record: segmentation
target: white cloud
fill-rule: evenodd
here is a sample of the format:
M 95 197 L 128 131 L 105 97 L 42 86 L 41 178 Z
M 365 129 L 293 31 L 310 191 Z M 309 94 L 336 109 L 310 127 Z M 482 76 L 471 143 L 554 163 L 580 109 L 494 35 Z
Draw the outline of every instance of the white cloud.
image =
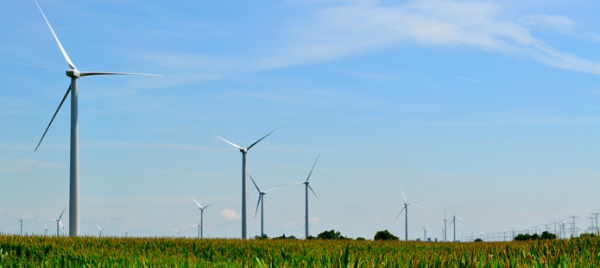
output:
M 322 221 L 317 217 L 312 217 L 314 218 L 309 218 L 309 223 L 316 224 L 320 223 Z
M 295 225 L 298 223 L 294 222 L 289 222 L 291 223 L 287 223 L 283 224 L 283 226 L 284 228 L 296 226 Z
M 456 78 L 472 82 L 479 82 L 476 80 L 472 79 L 459 76 L 453 76 Z
M 372 222 L 378 223 L 382 220 L 378 217 L 377 217 L 373 219 Z
M 235 210 L 227 209 L 225 209 L 219 212 L 219 213 L 222 218 L 226 220 L 240 220 L 241 218 L 241 214 L 236 214 Z
M 257 61 L 250 69 L 255 70 L 271 69 L 329 60 L 353 54 L 369 52 L 375 49 L 406 43 L 430 46 L 466 46 L 494 52 L 500 52 L 517 56 L 527 56 L 541 63 L 559 68 L 596 74 L 600 74 L 600 63 L 582 58 L 571 53 L 557 50 L 542 40 L 532 36 L 527 25 L 545 23 L 563 31 L 569 30 L 573 23 L 565 16 L 531 15 L 520 24 L 516 21 L 504 20 L 501 15 L 503 11 L 500 6 L 491 1 L 477 2 L 471 1 L 467 2 L 447 0 L 425 0 L 423 1 L 410 1 L 405 4 L 393 6 L 385 6 L 375 1 L 339 5 L 318 10 L 310 19 L 289 32 L 291 36 L 274 55 Z
M 540 26 L 545 27 L 550 27 L 554 30 L 559 32 L 571 34 L 573 33 L 573 28 L 574 22 L 565 16 L 557 15 L 535 14 L 530 14 L 522 17 L 519 21 L 526 25 Z
M 61 166 L 60 164 L 52 162 L 47 162 L 39 161 L 31 159 L 22 159 L 14 160 L 0 159 L 0 171 L 21 171 L 26 170 L 43 169 L 56 168 Z

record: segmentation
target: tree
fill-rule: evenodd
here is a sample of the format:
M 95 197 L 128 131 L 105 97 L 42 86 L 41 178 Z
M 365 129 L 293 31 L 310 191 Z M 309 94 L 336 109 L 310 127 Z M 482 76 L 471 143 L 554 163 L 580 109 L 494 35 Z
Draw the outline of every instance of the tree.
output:
M 329 231 L 325 231 L 321 233 L 316 238 L 329 240 L 334 239 L 339 239 L 344 238 L 340 235 L 342 234 L 338 231 L 336 232 L 335 230 L 331 230 Z
M 400 239 L 396 236 L 390 233 L 388 230 L 383 230 L 385 231 L 378 231 L 375 235 L 374 240 L 398 240 Z
M 357 237 L 356 240 L 359 241 L 366 241 L 366 239 L 362 237 Z
M 546 231 L 544 231 L 541 236 L 540 238 L 543 239 L 556 239 L 556 235 L 548 232 Z
M 480 238 L 478 238 L 473 241 L 475 242 L 482 242 L 484 241 Z

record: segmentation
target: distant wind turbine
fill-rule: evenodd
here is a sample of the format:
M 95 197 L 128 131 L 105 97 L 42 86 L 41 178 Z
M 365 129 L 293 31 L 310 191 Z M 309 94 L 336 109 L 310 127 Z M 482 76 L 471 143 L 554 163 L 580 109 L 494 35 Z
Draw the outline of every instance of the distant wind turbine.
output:
M 424 225 L 422 229 L 421 229 L 424 233 L 424 240 L 422 241 L 427 241 L 427 230 L 428 230 Z
M 45 225 L 43 226 L 45 226 L 45 230 L 44 235 L 47 236 L 48 236 L 48 232 L 49 228 Z
M 99 230 L 99 237 L 101 237 L 102 233 L 102 231 L 105 229 L 103 229 L 96 224 L 95 224 Z
M 59 219 L 50 219 L 57 222 L 57 237 L 60 236 L 60 226 L 62 226 L 62 223 L 60 221 L 62 217 L 64 212 L 66 209 L 66 207 L 65 207 L 58 218 Z M 64 231 L 63 232 L 64 234 Z
M 421 208 L 425 208 L 424 207 L 414 204 L 408 203 L 408 202 L 404 194 L 402 187 L 401 188 L 401 189 L 405 203 L 404 201 L 404 207 L 400 212 L 395 219 L 396 219 L 401 215 L 404 210 L 405 214 L 405 240 L 408 241 L 408 212 L 407 214 L 408 206 L 410 205 Z
M 25 223 L 32 227 L 33 227 L 32 225 L 27 222 L 23 220 L 23 211 L 22 209 L 21 217 L 19 221 L 18 221 L 20 224 L 20 235 L 23 236 L 23 223 Z
M 261 238 L 264 234 L 264 195 L 268 192 L 275 190 L 275 188 L 264 191 L 261 191 L 251 176 L 250 177 L 251 179 L 256 188 L 259 193 L 259 197 L 255 213 L 255 217 L 256 217 L 259 206 L 261 207 Z
M 319 201 L 318 197 L 310 185 L 309 182 L 310 177 L 318 160 L 319 160 L 320 154 L 319 154 L 313 165 L 309 174 L 306 180 L 307 181 L 296 183 L 281 185 L 278 186 L 294 185 L 298 185 L 303 184 L 305 185 L 305 238 L 309 238 L 309 201 L 308 203 L 309 197 L 308 191 L 310 188 L 310 190 Z
M 188 226 L 185 226 L 180 229 L 176 229 L 174 228 L 172 229 L 178 232 L 178 237 L 180 237 L 180 232 Z
M 458 219 L 462 221 L 464 221 L 464 220 L 457 216 L 456 215 L 454 211 L 453 209 L 454 215 L 452 216 L 453 218 L 450 224 L 451 224 L 455 225 L 452 227 L 454 227 L 453 242 L 456 242 L 456 223 L 457 225 L 456 219 Z
M 242 239 L 247 239 L 247 207 L 246 203 L 247 197 L 246 198 L 247 192 L 247 154 L 250 149 L 258 143 L 277 130 L 283 126 L 280 126 L 255 142 L 246 148 L 241 147 L 213 133 L 209 132 L 211 134 L 222 140 L 239 149 L 242 154 L 242 215 L 241 219 L 242 223 Z
M 78 139 L 78 88 L 77 79 L 84 76 L 101 75 L 150 75 L 145 74 L 102 72 L 79 72 L 67 54 L 38 3 L 36 0 L 36 4 L 41 12 L 51 31 L 62 53 L 70 68 L 66 71 L 66 75 L 71 78 L 71 83 L 39 142 L 34 151 L 38 149 L 53 121 L 70 92 L 71 92 L 71 121 L 70 144 L 70 192 L 69 205 L 70 209 L 69 214 L 69 236 L 79 236 L 79 174 Z
M 214 204 L 215 203 L 208 204 L 210 205 L 204 206 L 204 207 L 197 202 L 193 197 L 191 197 L 196 204 L 198 205 L 199 209 L 201 212 L 201 218 L 200 223 L 196 226 L 198 226 L 198 236 L 201 238 L 203 238 L 203 215 L 204 209 L 205 209 Z

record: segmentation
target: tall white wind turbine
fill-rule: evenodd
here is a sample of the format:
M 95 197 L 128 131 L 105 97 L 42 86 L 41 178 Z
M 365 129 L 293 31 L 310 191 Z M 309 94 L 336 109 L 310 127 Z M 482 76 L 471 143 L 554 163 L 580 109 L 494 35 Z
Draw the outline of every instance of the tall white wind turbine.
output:
M 179 229 L 171 228 L 174 230 L 178 232 L 178 237 L 180 237 L 180 235 L 181 231 L 187 227 L 188 226 L 185 226 Z
M 23 211 L 22 209 L 21 217 L 19 221 L 18 221 L 20 224 L 20 235 L 23 236 L 23 223 L 25 223 L 32 227 L 33 227 L 32 225 L 27 222 L 23 220 Z
M 402 187 L 401 189 L 405 203 L 404 201 L 404 207 L 400 212 L 395 219 L 396 219 L 400 216 L 403 211 L 405 212 L 405 241 L 408 241 L 408 215 L 407 210 L 409 205 L 421 208 L 425 208 L 424 207 L 414 204 L 408 203 L 408 202 L 405 196 Z
M 99 237 L 101 237 L 102 233 L 102 231 L 105 229 L 103 229 L 96 224 L 95 224 L 99 230 Z
M 306 180 L 307 181 L 302 182 L 289 184 L 280 185 L 278 186 L 295 185 L 299 185 L 304 184 L 305 186 L 305 238 L 309 237 L 309 197 L 308 191 L 309 189 L 318 200 L 320 199 L 318 197 L 310 185 L 309 180 L 311 175 L 318 160 L 319 160 L 320 154 L 319 154 L 313 165 L 309 174 Z
M 454 227 L 453 242 L 456 242 L 456 223 L 457 225 L 456 219 L 458 219 L 462 221 L 464 221 L 464 220 L 457 216 L 456 215 L 454 211 L 453 210 L 454 215 L 451 217 L 453 218 L 451 222 L 454 226 L 452 227 Z
M 259 206 L 261 207 L 261 238 L 264 234 L 264 195 L 268 192 L 275 190 L 275 188 L 264 191 L 261 191 L 251 176 L 250 177 L 251 179 L 256 188 L 259 193 L 259 197 L 255 213 L 255 217 L 256 217 Z
M 427 230 L 428 230 L 424 225 L 422 229 L 421 229 L 424 233 L 424 240 L 422 241 L 427 241 Z
M 71 60 L 57 37 L 45 15 L 36 0 L 36 4 L 41 12 L 51 31 L 62 53 L 70 68 L 66 71 L 66 75 L 71 78 L 71 83 L 45 131 L 34 151 L 37 150 L 43 140 L 58 112 L 69 94 L 71 92 L 71 118 L 70 141 L 70 177 L 69 216 L 69 236 L 78 236 L 80 231 L 79 216 L 79 173 L 78 140 L 78 86 L 77 79 L 84 76 L 101 75 L 151 75 L 149 74 L 119 73 L 109 72 L 82 72 L 77 69 Z
M 201 212 L 201 216 L 200 223 L 196 226 L 198 226 L 198 236 L 199 238 L 203 238 L 203 215 L 204 209 L 205 209 L 214 204 L 215 203 L 212 203 L 206 206 L 203 206 L 197 201 L 192 197 L 191 197 L 196 204 L 198 205 L 199 209 Z
M 60 236 L 60 228 L 62 225 L 62 223 L 60 221 L 64 212 L 66 209 L 66 207 L 65 207 L 58 218 L 59 219 L 50 219 L 57 222 L 57 237 Z
M 48 232 L 49 228 L 45 225 L 45 230 L 44 235 L 47 236 L 48 236 Z
M 252 144 L 246 148 L 241 147 L 217 135 L 210 132 L 209 133 L 239 149 L 242 154 L 242 215 L 241 219 L 242 223 L 242 239 L 247 239 L 247 204 L 246 206 L 247 196 L 247 154 L 250 149 L 258 143 L 277 130 L 283 126 L 280 126 Z

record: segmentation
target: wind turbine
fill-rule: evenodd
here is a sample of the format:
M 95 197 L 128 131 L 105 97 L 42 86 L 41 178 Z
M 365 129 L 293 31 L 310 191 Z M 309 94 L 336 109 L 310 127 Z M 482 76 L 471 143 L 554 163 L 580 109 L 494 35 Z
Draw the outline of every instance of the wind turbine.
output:
M 124 228 L 126 232 L 125 235 L 126 239 L 128 236 L 128 232 L 127 228 Z
M 256 183 L 250 175 L 250 177 L 251 179 L 256 188 L 259 193 L 259 197 L 255 213 L 255 217 L 256 217 L 259 206 L 261 206 L 261 238 L 264 234 L 264 195 L 268 192 L 275 190 L 275 188 L 264 191 L 265 192 L 261 191 L 260 190 Z
M 20 235 L 23 236 L 23 224 L 24 222 L 30 226 L 33 227 L 32 225 L 27 222 L 23 220 L 23 211 L 22 209 L 21 217 L 19 221 L 18 221 L 20 224 Z
M 199 204 L 193 197 L 191 197 L 198 206 L 200 211 L 201 211 L 201 219 L 200 224 L 196 225 L 198 226 L 198 236 L 201 238 L 203 238 L 203 215 L 204 209 L 205 209 L 210 206 L 214 204 L 215 203 L 208 204 L 210 205 L 204 206 L 204 207 Z
M 47 236 L 48 235 L 48 231 L 49 229 L 45 224 L 45 230 L 44 235 Z
M 405 241 L 408 241 L 408 222 L 407 209 L 409 205 L 416 206 L 414 207 L 424 208 L 424 207 L 414 204 L 408 203 L 408 202 L 404 194 L 402 187 L 401 186 L 401 190 L 404 198 L 404 207 L 400 212 L 395 219 L 396 219 L 400 216 L 403 211 L 405 211 Z
M 101 237 L 102 233 L 102 231 L 105 229 L 103 229 L 96 224 L 95 224 L 99 230 L 100 234 L 99 232 L 99 237 Z
M 422 241 L 427 241 L 427 230 L 428 230 L 424 225 L 422 229 L 421 229 L 424 233 L 424 240 Z
M 447 218 L 446 220 L 447 212 L 445 208 L 444 218 L 443 223 L 444 221 L 444 225 L 443 229 L 444 229 L 443 239 L 445 243 L 447 240 L 447 234 L 446 236 L 447 232 L 446 233 L 447 229 Z
M 283 126 L 280 126 L 252 144 L 246 148 L 241 147 L 217 135 L 210 132 L 209 133 L 239 149 L 242 154 L 242 218 L 241 216 L 242 224 L 242 239 L 247 239 L 247 215 L 246 211 L 247 207 L 246 204 L 247 196 L 246 198 L 247 192 L 247 154 L 250 149 L 258 143 L 277 130 Z
M 178 232 L 178 237 L 180 237 L 180 232 L 188 226 L 185 226 L 180 229 L 176 229 L 174 228 L 172 229 Z
M 59 219 L 50 219 L 57 222 L 57 237 L 60 236 L 60 226 L 62 226 L 62 223 L 60 221 L 64 212 L 66 209 L 66 207 L 65 207 L 58 218 Z M 64 229 L 63 232 L 64 234 Z
M 454 210 L 453 209 L 454 215 L 451 217 L 453 218 L 451 222 L 454 226 L 453 242 L 456 242 L 456 219 L 458 219 L 462 221 L 464 221 L 464 220 L 457 216 L 456 215 Z
M 71 78 L 71 82 L 64 96 L 34 151 L 38 149 L 58 112 L 69 94 L 71 92 L 71 118 L 70 141 L 70 192 L 69 205 L 70 209 L 69 214 L 69 232 L 70 236 L 79 236 L 79 179 L 78 122 L 78 86 L 77 79 L 84 76 L 101 75 L 151 75 L 149 74 L 121 73 L 107 72 L 82 72 L 77 69 L 67 54 L 38 3 L 36 0 L 36 4 L 41 12 L 51 31 L 62 53 L 70 68 L 66 71 L 66 75 Z
M 309 179 L 320 156 L 320 154 L 319 154 L 311 169 L 306 181 L 302 182 L 289 184 L 281 185 L 279 186 L 292 185 L 297 185 L 304 184 L 305 186 L 305 238 L 309 238 L 309 207 L 308 196 L 309 198 L 308 190 L 310 189 L 316 198 L 320 201 L 318 197 L 312 188 L 309 184 Z

